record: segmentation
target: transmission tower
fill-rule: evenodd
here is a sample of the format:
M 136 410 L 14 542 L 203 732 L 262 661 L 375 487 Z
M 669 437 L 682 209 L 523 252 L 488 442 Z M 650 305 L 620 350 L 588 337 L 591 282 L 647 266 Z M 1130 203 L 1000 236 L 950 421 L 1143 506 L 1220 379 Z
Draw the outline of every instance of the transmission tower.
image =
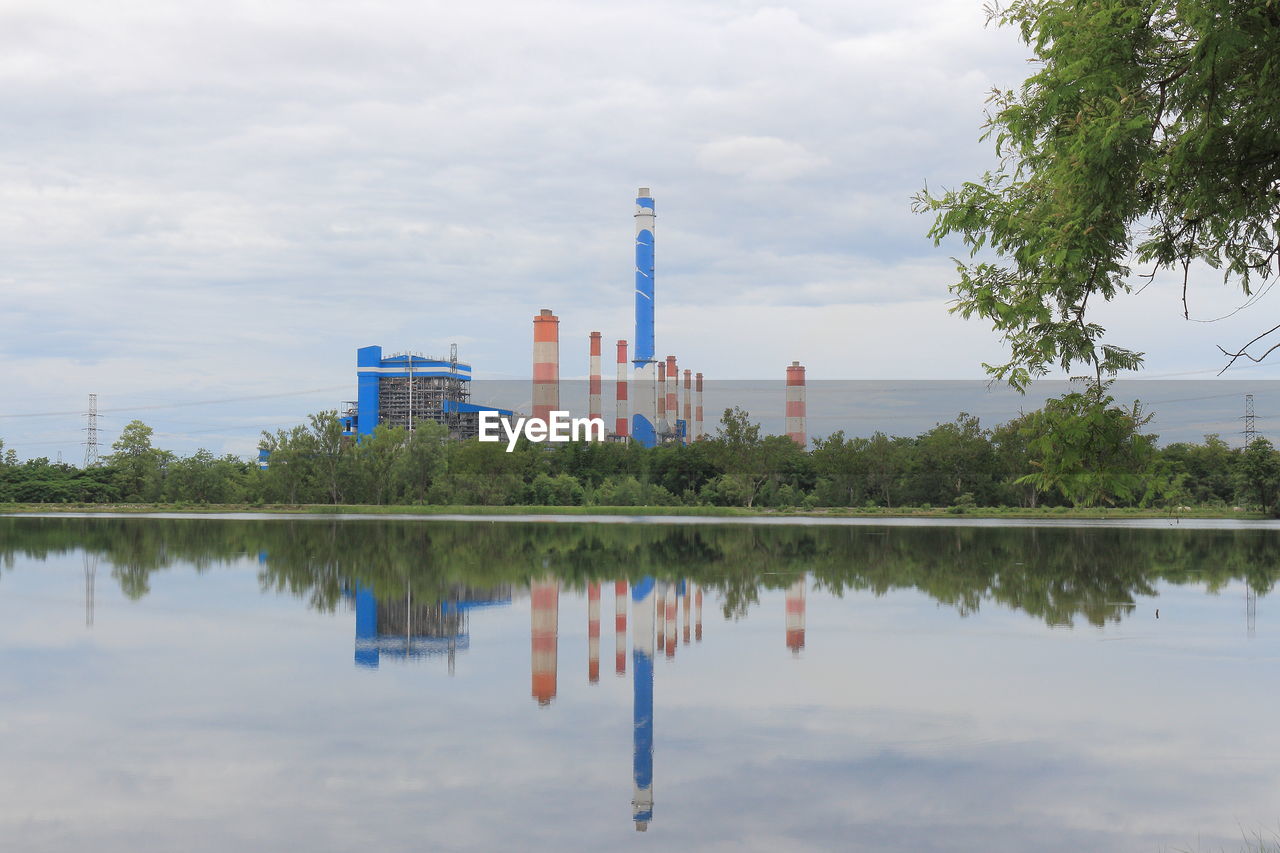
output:
M 99 460 L 98 428 L 97 421 L 97 398 L 96 393 L 89 393 L 89 410 L 85 413 L 87 419 L 85 449 L 84 467 L 88 468 L 97 464 Z
M 1244 423 L 1244 445 L 1246 449 L 1251 445 L 1256 438 L 1256 423 L 1254 407 L 1254 398 L 1252 394 L 1245 395 L 1245 413 L 1243 417 Z

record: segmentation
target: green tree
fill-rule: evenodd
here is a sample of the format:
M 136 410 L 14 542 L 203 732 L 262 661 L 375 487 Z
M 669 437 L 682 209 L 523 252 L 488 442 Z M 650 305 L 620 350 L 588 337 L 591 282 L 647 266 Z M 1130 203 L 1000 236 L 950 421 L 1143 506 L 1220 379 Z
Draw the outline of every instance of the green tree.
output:
M 125 425 L 119 438 L 112 445 L 113 453 L 110 458 L 110 464 L 116 469 L 120 491 L 125 500 L 154 502 L 160 500 L 165 467 L 172 458 L 172 454 L 155 449 L 152 444 L 153 429 L 136 418 Z
M 760 425 L 753 422 L 749 413 L 736 406 L 725 410 L 716 432 L 716 438 L 710 439 L 707 450 L 710 454 L 710 460 L 741 488 L 747 506 L 753 506 L 764 482 L 775 472 L 776 453 L 765 448 L 764 438 L 760 438 Z
M 1154 435 L 1140 433 L 1140 428 L 1150 421 L 1151 415 L 1144 415 L 1138 402 L 1128 409 L 1113 405 L 1114 399 L 1105 393 L 1105 386 L 1092 385 L 1086 390 L 1047 401 L 1044 408 L 1028 417 L 1025 428 L 1033 473 L 1023 476 L 1018 482 L 1031 484 L 1041 491 L 1056 491 L 1076 506 L 1091 506 L 1134 501 L 1145 493 L 1146 481 L 1156 457 Z
M 1174 269 L 1183 275 L 1183 302 L 1192 265 L 1208 264 L 1247 293 L 1276 275 L 1280 246 L 1280 50 L 1280 5 L 1274 0 L 1018 0 L 990 14 L 995 23 L 1015 27 L 1034 54 L 1037 70 L 1015 91 L 994 91 L 983 139 L 993 139 L 1000 165 L 977 181 L 937 196 L 926 189 L 916 196 L 916 209 L 936 214 L 930 235 L 936 242 L 957 234 L 970 249 L 972 262 L 958 262 L 955 311 L 989 319 L 1009 344 L 1010 360 L 986 369 L 1020 387 L 1055 366 L 1089 365 L 1097 378 L 1141 365 L 1141 354 L 1102 342 L 1104 329 L 1090 320 L 1089 309 L 1133 289 L 1131 258 L 1150 274 Z M 998 262 L 975 258 L 988 247 Z
M 1243 452 L 1239 467 L 1239 474 L 1245 495 L 1265 512 L 1274 512 L 1280 481 L 1280 454 L 1266 438 L 1258 437 L 1253 440 Z

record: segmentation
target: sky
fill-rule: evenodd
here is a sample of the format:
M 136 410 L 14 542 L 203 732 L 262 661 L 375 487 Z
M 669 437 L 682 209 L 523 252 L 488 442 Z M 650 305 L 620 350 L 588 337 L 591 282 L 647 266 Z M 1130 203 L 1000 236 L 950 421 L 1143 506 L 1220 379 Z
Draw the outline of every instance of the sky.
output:
M 88 3 L 0 2 L 0 293 L 0 439 L 24 456 L 81 458 L 87 394 L 98 394 L 104 448 L 134 416 L 155 426 L 159 446 L 250 454 L 260 430 L 289 426 L 354 396 L 356 347 L 444 354 L 453 342 L 482 378 L 529 377 L 532 316 L 549 307 L 561 317 L 562 376 L 585 375 L 588 332 L 599 329 L 607 342 L 631 336 L 635 189 L 650 186 L 657 204 L 657 348 L 713 379 L 782 378 L 785 365 L 800 359 L 813 379 L 976 379 L 1004 350 L 987 324 L 947 313 L 957 245 L 933 246 L 909 201 L 919 189 L 952 187 L 994 166 L 992 145 L 979 141 L 985 99 L 993 86 L 1014 87 L 1028 74 L 1027 51 L 1012 30 L 987 27 L 980 0 L 936 0 L 906 4 L 859 2 L 483 2 Z M 1223 365 L 1215 345 L 1237 346 L 1269 326 L 1265 303 L 1215 325 L 1183 321 L 1176 283 L 1162 279 L 1098 314 L 1117 342 L 1148 353 L 1147 378 L 1209 378 Z M 1200 320 L 1227 314 L 1241 299 L 1211 274 L 1196 273 L 1190 311 Z M 1280 378 L 1280 366 L 1238 368 L 1235 378 Z

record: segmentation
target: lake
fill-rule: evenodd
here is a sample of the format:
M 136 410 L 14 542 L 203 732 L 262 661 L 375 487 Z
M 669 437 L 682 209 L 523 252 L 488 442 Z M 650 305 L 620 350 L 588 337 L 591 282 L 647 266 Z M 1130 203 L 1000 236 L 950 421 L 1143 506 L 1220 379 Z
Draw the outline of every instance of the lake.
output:
M 1277 717 L 1280 610 L 1271 592 L 1280 576 L 1280 528 L 1266 524 L 1011 525 L 984 523 L 749 524 L 478 519 L 0 517 L 0 831 L 7 849 L 27 851 L 426 850 L 664 850 L 1081 851 L 1240 850 L 1280 833 L 1280 728 Z

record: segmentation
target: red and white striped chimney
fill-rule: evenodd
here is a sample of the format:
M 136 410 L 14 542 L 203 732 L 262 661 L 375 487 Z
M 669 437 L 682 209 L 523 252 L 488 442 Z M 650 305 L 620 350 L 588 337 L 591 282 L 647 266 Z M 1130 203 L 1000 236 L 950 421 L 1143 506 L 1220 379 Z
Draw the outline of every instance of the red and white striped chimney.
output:
M 806 422 L 806 393 L 805 368 L 796 360 L 786 370 L 786 391 L 785 426 L 787 436 L 803 448 L 807 447 Z
M 676 434 L 678 430 L 679 409 L 677 395 L 677 388 L 679 376 L 675 355 L 668 355 L 666 359 L 666 402 L 670 428 L 671 433 Z
M 601 333 L 593 331 L 590 335 L 589 367 L 588 408 L 588 417 L 594 419 L 602 419 L 601 390 Z
M 702 438 L 704 434 L 703 397 L 703 374 L 700 372 L 695 375 L 695 395 L 694 440 L 698 440 Z
M 559 359 L 558 332 L 559 320 L 550 309 L 542 309 L 539 316 L 534 318 L 533 375 L 532 401 L 534 417 L 546 421 L 550 419 L 550 411 L 559 410 Z
M 655 430 L 660 436 L 666 427 L 667 419 L 665 387 L 666 383 L 666 363 L 662 361 L 657 361 L 657 389 L 656 400 L 657 412 Z
M 617 373 L 615 434 L 621 438 L 627 438 L 630 434 L 630 428 L 628 366 L 627 358 L 628 348 L 627 340 L 617 340 Z
M 692 373 L 690 369 L 685 369 L 683 375 L 684 382 L 683 387 L 683 418 L 685 422 L 685 435 L 684 440 L 686 444 L 691 442 L 693 438 L 692 401 Z

